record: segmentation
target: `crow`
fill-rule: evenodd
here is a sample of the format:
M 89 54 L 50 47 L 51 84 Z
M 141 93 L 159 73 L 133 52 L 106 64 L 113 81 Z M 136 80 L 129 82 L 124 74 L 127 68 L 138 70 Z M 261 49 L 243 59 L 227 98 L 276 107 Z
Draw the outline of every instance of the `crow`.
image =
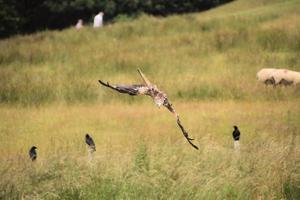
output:
M 239 141 L 240 137 L 240 132 L 237 126 L 233 126 L 234 128 L 234 130 L 232 134 L 233 135 L 233 139 L 236 141 Z
M 94 142 L 92 138 L 89 134 L 86 134 L 85 139 L 86 144 L 88 145 L 92 152 L 96 151 L 96 147 Z
M 37 152 L 36 151 L 37 147 L 36 146 L 32 146 L 30 150 L 29 151 L 29 155 L 31 160 L 34 161 L 36 160 L 37 156 Z

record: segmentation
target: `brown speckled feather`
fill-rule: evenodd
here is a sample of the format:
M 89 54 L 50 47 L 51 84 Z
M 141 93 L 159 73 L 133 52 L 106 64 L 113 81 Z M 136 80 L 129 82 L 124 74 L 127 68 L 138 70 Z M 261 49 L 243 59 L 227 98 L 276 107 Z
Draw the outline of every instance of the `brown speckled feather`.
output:
M 166 107 L 169 111 L 173 113 L 176 119 L 177 123 L 177 124 L 181 130 L 184 136 L 187 140 L 191 146 L 198 150 L 198 147 L 191 142 L 194 139 L 190 138 L 189 139 L 188 133 L 184 128 L 182 125 L 178 115 L 170 102 L 169 102 L 166 94 L 158 89 L 155 85 L 151 84 L 151 83 L 141 71 L 139 68 L 138 70 L 139 73 L 146 85 L 112 85 L 108 83 L 109 82 L 105 83 L 103 81 L 99 80 L 100 84 L 104 86 L 108 87 L 121 93 L 126 93 L 133 96 L 138 95 L 146 95 L 152 97 L 156 105 L 160 106 L 162 105 Z

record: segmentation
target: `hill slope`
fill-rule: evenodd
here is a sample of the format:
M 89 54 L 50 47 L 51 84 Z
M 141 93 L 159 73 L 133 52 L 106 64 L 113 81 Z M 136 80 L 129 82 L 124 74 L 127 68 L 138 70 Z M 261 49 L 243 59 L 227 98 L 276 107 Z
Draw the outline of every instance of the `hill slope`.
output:
M 56 101 L 61 102 L 79 102 L 93 101 L 98 99 L 103 100 L 108 96 L 112 98 L 111 94 L 100 92 L 96 81 L 100 78 L 114 82 L 123 82 L 130 83 L 140 81 L 136 72 L 136 67 L 141 67 L 151 80 L 163 88 L 174 99 L 244 99 L 253 100 L 253 94 L 262 99 L 271 99 L 300 98 L 300 88 L 269 91 L 266 97 L 264 87 L 256 83 L 255 75 L 258 69 L 265 67 L 281 67 L 300 71 L 299 53 L 300 49 L 300 25 L 299 21 L 300 1 L 295 0 L 287 1 L 252 1 L 240 0 L 201 14 L 192 14 L 162 18 L 156 18 L 149 16 L 142 16 L 138 20 L 117 23 L 98 30 L 87 27 L 79 32 L 72 28 L 59 32 L 43 32 L 33 35 L 16 37 L 6 40 L 0 41 L 0 102 L 7 103 L 37 104 Z

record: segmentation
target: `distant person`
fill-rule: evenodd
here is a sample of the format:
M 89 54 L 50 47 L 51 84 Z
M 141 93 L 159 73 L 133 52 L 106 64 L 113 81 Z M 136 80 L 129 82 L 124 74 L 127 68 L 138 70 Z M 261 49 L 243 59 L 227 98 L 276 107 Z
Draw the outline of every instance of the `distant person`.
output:
M 94 27 L 95 28 L 99 28 L 103 26 L 103 17 L 104 13 L 103 12 L 99 12 L 94 18 L 93 28 Z
M 94 142 L 92 138 L 89 134 L 86 134 L 85 139 L 86 144 L 89 146 L 90 153 L 94 153 L 92 152 L 96 151 L 96 147 Z
M 32 161 L 35 161 L 37 157 L 37 152 L 36 151 L 37 147 L 34 146 L 33 145 L 29 151 L 29 155 Z
M 81 19 L 79 19 L 75 27 L 78 31 L 80 29 L 83 28 L 83 20 Z
M 234 130 L 232 134 L 234 141 L 234 149 L 239 149 L 239 142 L 240 136 L 240 132 L 237 126 L 233 126 L 234 128 Z

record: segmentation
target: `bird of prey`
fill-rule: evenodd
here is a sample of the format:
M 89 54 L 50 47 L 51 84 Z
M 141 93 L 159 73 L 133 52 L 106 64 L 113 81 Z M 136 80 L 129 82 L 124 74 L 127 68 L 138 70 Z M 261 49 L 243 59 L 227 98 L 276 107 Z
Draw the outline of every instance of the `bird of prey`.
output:
M 192 143 L 193 139 L 189 137 L 188 133 L 184 128 L 182 125 L 178 115 L 172 105 L 169 101 L 166 94 L 158 89 L 157 86 L 152 84 L 141 71 L 139 68 L 138 71 L 145 84 L 133 85 L 112 85 L 108 82 L 106 83 L 100 80 L 99 79 L 99 83 L 106 87 L 110 88 L 119 92 L 122 93 L 128 94 L 133 96 L 140 95 L 145 95 L 149 96 L 154 100 L 155 104 L 159 107 L 163 105 L 164 106 L 175 116 L 177 123 L 177 124 L 181 130 L 184 136 L 187 140 L 191 146 L 198 150 L 198 147 Z
M 92 138 L 89 134 L 86 134 L 85 139 L 86 144 L 88 145 L 91 151 L 92 152 L 96 151 L 96 147 L 94 142 Z
M 234 130 L 232 134 L 233 136 L 234 141 L 239 141 L 240 137 L 240 132 L 237 126 L 233 126 L 234 128 Z
M 36 146 L 32 146 L 30 150 L 29 151 L 29 155 L 31 160 L 34 161 L 36 160 L 37 156 L 37 152 L 36 151 L 37 147 Z

